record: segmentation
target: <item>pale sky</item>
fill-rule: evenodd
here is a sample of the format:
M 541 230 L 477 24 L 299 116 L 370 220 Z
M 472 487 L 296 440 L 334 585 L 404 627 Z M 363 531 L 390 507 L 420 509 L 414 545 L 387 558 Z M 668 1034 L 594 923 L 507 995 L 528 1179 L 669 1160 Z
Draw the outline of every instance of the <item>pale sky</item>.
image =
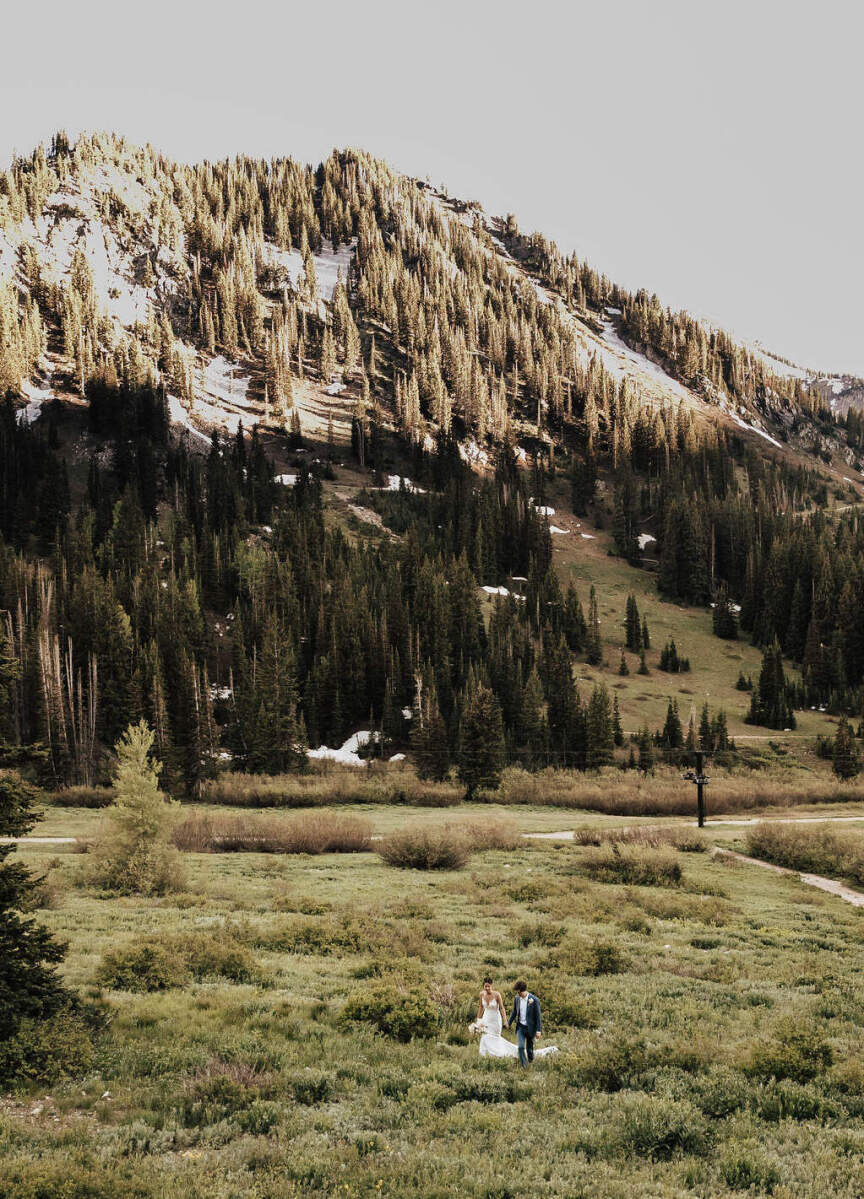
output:
M 46 0 L 3 14 L 0 62 L 0 162 L 48 138 L 55 129 L 110 128 L 186 162 L 235 154 L 287 155 L 317 164 L 334 146 L 359 145 L 403 170 L 482 203 L 492 214 L 514 211 L 523 230 L 538 229 L 626 286 L 655 290 L 663 301 L 702 315 L 805 366 L 864 375 L 860 45 L 863 23 L 850 3 L 825 0 L 804 9 L 770 0 L 535 1 L 526 4 L 461 1 L 298 4 L 246 0 L 239 4 L 154 0 L 144 4 Z

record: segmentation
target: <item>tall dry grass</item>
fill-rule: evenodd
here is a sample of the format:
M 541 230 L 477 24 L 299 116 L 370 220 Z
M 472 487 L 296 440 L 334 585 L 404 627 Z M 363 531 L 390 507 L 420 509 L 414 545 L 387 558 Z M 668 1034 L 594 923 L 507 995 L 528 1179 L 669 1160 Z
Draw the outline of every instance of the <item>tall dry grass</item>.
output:
M 703 834 L 696 829 L 680 828 L 655 828 L 642 826 L 635 828 L 591 828 L 575 830 L 572 842 L 577 845 L 598 847 L 611 844 L 639 846 L 649 848 L 671 848 L 684 852 L 707 852 L 708 844 Z
M 500 792 L 484 796 L 490 801 L 508 804 L 547 805 L 632 817 L 690 815 L 695 811 L 695 788 L 682 780 L 680 771 L 669 769 L 647 777 L 634 773 L 612 770 L 596 775 L 553 769 L 532 773 L 516 768 L 505 770 Z M 756 809 L 864 801 L 864 783 L 839 783 L 827 777 L 790 778 L 786 773 L 765 771 L 755 775 L 717 775 L 706 788 L 708 811 L 725 814 Z
M 182 851 L 218 853 L 243 852 L 291 854 L 354 853 L 370 850 L 373 830 L 369 821 L 354 816 L 320 812 L 308 814 L 289 820 L 264 816 L 193 815 L 176 827 L 173 836 L 174 845 Z
M 201 797 L 204 802 L 229 806 L 246 807 L 300 808 L 344 804 L 400 804 L 424 807 L 449 807 L 461 804 L 465 789 L 461 784 L 420 781 L 408 768 L 388 769 L 386 764 L 373 764 L 365 768 L 346 768 L 335 764 L 319 763 L 307 772 L 272 776 L 226 772 L 204 784 Z

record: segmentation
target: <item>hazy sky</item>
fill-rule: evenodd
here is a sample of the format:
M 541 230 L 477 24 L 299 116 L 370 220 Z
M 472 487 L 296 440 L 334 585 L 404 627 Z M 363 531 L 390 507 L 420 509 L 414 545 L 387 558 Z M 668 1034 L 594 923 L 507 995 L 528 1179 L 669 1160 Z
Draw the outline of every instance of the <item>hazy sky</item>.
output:
M 452 193 L 479 200 L 493 213 L 515 211 L 522 229 L 539 229 L 625 285 L 650 287 L 667 303 L 688 308 L 805 365 L 864 374 L 860 44 L 862 29 L 849 4 L 824 0 L 798 13 L 792 3 L 726 0 L 675 2 L 482 2 L 281 4 L 251 0 L 229 5 L 153 0 L 146 4 L 46 0 L 3 15 L 0 63 L 0 161 L 48 137 L 55 129 L 110 128 L 185 160 L 234 154 L 284 155 L 317 162 L 334 146 L 360 145 L 406 171 L 447 185 Z

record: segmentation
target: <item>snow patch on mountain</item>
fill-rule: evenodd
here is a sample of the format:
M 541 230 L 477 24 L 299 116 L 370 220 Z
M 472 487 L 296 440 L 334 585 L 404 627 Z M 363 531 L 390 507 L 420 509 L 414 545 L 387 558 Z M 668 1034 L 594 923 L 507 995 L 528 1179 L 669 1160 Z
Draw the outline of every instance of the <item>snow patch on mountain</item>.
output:
M 342 283 L 347 285 L 348 274 L 356 247 L 356 237 L 348 244 L 343 244 L 334 250 L 332 242 L 323 238 L 321 252 L 312 255 L 319 298 L 330 302 L 341 272 Z M 305 285 L 305 266 L 303 258 L 298 249 L 283 249 L 267 241 L 264 245 L 264 256 L 267 263 L 283 269 L 291 286 L 300 292 Z

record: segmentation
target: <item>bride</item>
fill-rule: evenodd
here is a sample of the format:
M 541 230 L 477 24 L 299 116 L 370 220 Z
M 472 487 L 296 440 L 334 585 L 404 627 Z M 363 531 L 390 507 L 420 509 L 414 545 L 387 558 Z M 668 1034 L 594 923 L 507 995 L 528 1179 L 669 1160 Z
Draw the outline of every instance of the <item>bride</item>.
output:
M 494 989 L 491 978 L 485 978 L 479 997 L 477 1018 L 471 1026 L 472 1031 L 480 1033 L 479 1053 L 481 1057 L 508 1058 L 518 1059 L 518 1046 L 502 1037 L 502 1027 L 509 1027 L 501 993 Z M 557 1048 L 553 1046 L 535 1050 L 535 1057 L 545 1056 L 557 1052 Z

